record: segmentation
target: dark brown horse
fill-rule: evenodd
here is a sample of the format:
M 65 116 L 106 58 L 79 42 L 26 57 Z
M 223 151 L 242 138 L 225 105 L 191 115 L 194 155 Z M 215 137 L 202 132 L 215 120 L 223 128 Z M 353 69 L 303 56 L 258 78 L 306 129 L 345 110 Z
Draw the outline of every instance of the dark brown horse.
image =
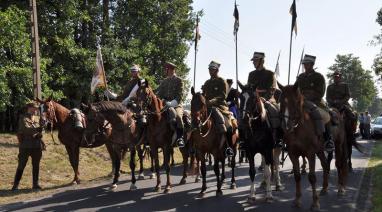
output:
M 92 148 L 99 147 L 105 144 L 110 155 L 111 150 L 111 146 L 107 144 L 108 138 L 111 133 L 111 129 L 106 129 L 105 134 L 95 136 L 95 139 L 93 143 L 88 143 L 83 139 L 83 130 L 75 128 L 73 119 L 70 115 L 70 110 L 56 102 L 50 97 L 44 101 L 40 100 L 39 101 L 43 106 L 44 110 L 47 120 L 52 124 L 51 128 L 56 127 L 58 131 L 58 137 L 61 143 L 64 144 L 69 157 L 69 160 L 74 172 L 74 176 L 73 183 L 80 183 L 78 165 L 79 167 L 79 148 Z
M 151 150 L 152 160 L 154 160 L 155 171 L 157 176 L 157 183 L 155 189 L 156 191 L 160 191 L 161 187 L 160 168 L 158 152 L 159 148 L 163 149 L 164 164 L 163 164 L 165 171 L 166 169 L 167 181 L 166 186 L 164 192 L 166 193 L 170 192 L 171 188 L 170 169 L 171 169 L 170 162 L 170 158 L 171 152 L 173 148 L 174 138 L 174 130 L 172 130 L 170 124 L 168 120 L 166 109 L 164 106 L 163 101 L 158 98 L 150 87 L 147 81 L 143 83 L 139 82 L 139 88 L 137 91 L 137 102 L 138 106 L 141 110 L 142 114 L 147 115 L 146 138 L 147 137 Z M 188 165 L 188 151 L 182 150 L 187 148 L 182 148 L 181 151 L 183 156 L 184 168 L 184 172 L 183 177 L 180 183 L 185 183 L 186 173 Z
M 225 155 L 224 151 L 227 143 L 231 142 L 232 146 L 234 147 L 234 151 L 236 156 L 236 139 L 237 141 L 236 126 L 233 127 L 233 133 L 227 135 L 227 142 L 221 140 L 214 123 L 213 119 L 207 110 L 207 106 L 205 97 L 199 92 L 196 94 L 193 88 L 191 90 L 192 95 L 191 106 L 191 115 L 192 121 L 194 126 L 199 126 L 198 129 L 192 130 L 190 140 L 197 152 L 197 158 L 201 163 L 202 185 L 202 189 L 199 196 L 203 196 L 206 189 L 207 189 L 206 182 L 206 154 L 210 153 L 214 159 L 214 171 L 216 176 L 217 182 L 217 188 L 216 195 L 221 197 L 222 193 L 221 187 L 225 177 L 224 173 L 225 161 Z M 231 162 L 232 173 L 231 184 L 232 189 L 236 188 L 235 175 L 234 171 L 235 165 L 235 156 L 234 156 Z M 222 165 L 222 174 L 220 178 L 220 176 L 219 161 Z
M 289 86 L 279 86 L 282 91 L 281 98 L 280 97 L 282 120 L 284 133 L 284 140 L 286 143 L 290 159 L 293 165 L 294 176 L 296 184 L 296 196 L 294 202 L 294 206 L 301 207 L 301 178 L 299 162 L 299 157 L 304 156 L 308 159 L 309 167 L 309 173 L 308 175 L 309 181 L 312 187 L 313 198 L 313 202 L 310 209 L 318 210 L 320 208 L 319 199 L 316 188 L 315 160 L 317 155 L 321 162 L 323 169 L 323 191 L 326 191 L 328 187 L 328 183 L 329 167 L 326 160 L 323 147 L 323 142 L 321 137 L 317 136 L 315 129 L 314 123 L 309 115 L 303 108 L 304 99 L 297 86 Z
M 135 122 L 133 118 L 133 113 L 129 110 L 120 102 L 104 101 L 91 104 L 88 111 L 87 116 L 88 124 L 85 130 L 85 137 L 93 143 L 94 141 L 95 135 L 102 134 L 110 126 L 112 129 L 109 139 L 112 149 L 112 161 L 115 168 L 114 173 L 114 177 L 112 185 L 112 189 L 116 189 L 120 174 L 120 168 L 124 153 L 128 150 L 130 150 L 130 166 L 132 177 L 132 183 L 130 187 L 131 190 L 136 189 L 135 164 L 136 147 L 138 144 L 138 133 Z

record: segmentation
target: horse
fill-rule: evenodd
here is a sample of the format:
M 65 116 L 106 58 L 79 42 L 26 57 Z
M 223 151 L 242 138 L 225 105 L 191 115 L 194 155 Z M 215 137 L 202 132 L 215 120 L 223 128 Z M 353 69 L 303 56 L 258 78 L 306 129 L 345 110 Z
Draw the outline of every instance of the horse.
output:
M 282 116 L 282 126 L 284 133 L 284 141 L 287 146 L 289 157 L 293 165 L 293 171 L 296 184 L 296 195 L 293 204 L 296 207 L 301 208 L 301 178 L 299 162 L 299 157 L 304 155 L 307 159 L 309 164 L 309 172 L 308 177 L 312 188 L 313 198 L 313 202 L 310 209 L 319 210 L 320 206 L 319 201 L 319 197 L 316 190 L 315 159 L 316 154 L 320 160 L 323 170 L 323 192 L 327 191 L 328 186 L 329 168 L 325 157 L 322 138 L 316 135 L 314 123 L 310 116 L 303 108 L 304 98 L 296 85 L 288 85 L 286 86 L 278 85 L 282 92 L 280 99 L 280 112 Z
M 88 125 L 85 131 L 85 135 L 86 139 L 92 139 L 92 143 L 94 139 L 94 135 L 101 134 L 108 127 L 112 128 L 111 134 L 109 140 L 112 147 L 112 161 L 115 168 L 113 181 L 111 187 L 112 189 L 116 189 L 119 181 L 121 160 L 125 151 L 130 150 L 130 166 L 132 178 L 130 189 L 135 190 L 136 189 L 135 164 L 136 146 L 139 141 L 139 137 L 137 127 L 133 117 L 134 113 L 129 110 L 120 102 L 106 101 L 102 101 L 95 103 L 89 105 L 87 116 L 88 121 Z
M 140 109 L 142 114 L 147 115 L 146 137 L 147 137 L 151 150 L 152 159 L 154 160 L 154 164 L 155 170 L 157 177 L 157 183 L 155 189 L 157 192 L 161 191 L 160 167 L 159 162 L 158 150 L 160 147 L 163 151 L 164 161 L 163 165 L 166 171 L 167 178 L 167 182 L 165 188 L 164 193 L 169 193 L 171 189 L 170 168 L 171 170 L 170 161 L 170 157 L 173 146 L 174 140 L 174 131 L 171 127 L 166 113 L 167 109 L 164 105 L 163 101 L 159 99 L 149 85 L 146 79 L 144 82 L 139 81 L 138 85 L 139 87 L 137 91 L 137 104 Z M 181 151 L 183 158 L 184 167 L 183 176 L 179 184 L 184 184 L 187 176 L 188 160 L 188 152 L 186 148 L 181 148 Z
M 227 133 L 227 142 L 222 141 L 216 128 L 211 113 L 208 115 L 206 100 L 204 96 L 199 92 L 195 93 L 194 87 L 191 90 L 192 95 L 191 106 L 191 120 L 194 126 L 200 126 L 191 132 L 190 139 L 191 143 L 196 148 L 197 160 L 201 162 L 201 166 L 200 168 L 202 176 L 202 188 L 199 195 L 203 198 L 204 193 L 207 188 L 206 183 L 206 154 L 210 153 L 214 159 L 214 170 L 217 181 L 217 187 L 216 196 L 220 196 L 223 194 L 221 188 L 223 182 L 225 178 L 224 170 L 225 168 L 225 145 L 231 142 L 231 144 L 234 148 L 234 155 L 231 161 L 232 174 L 231 179 L 231 189 L 236 189 L 235 170 L 236 140 L 237 140 L 236 129 L 234 126 L 232 133 Z M 222 174 L 220 178 L 219 161 L 222 165 Z
M 104 134 L 95 136 L 95 139 L 93 143 L 86 142 L 83 138 L 83 129 L 77 129 L 74 125 L 74 120 L 70 114 L 70 110 L 56 102 L 50 97 L 45 100 L 38 100 L 43 106 L 43 110 L 46 116 L 47 121 L 51 124 L 51 128 L 56 127 L 58 131 L 58 137 L 60 141 L 65 147 L 69 157 L 69 160 L 74 172 L 74 178 L 72 183 L 80 184 L 80 180 L 79 176 L 80 174 L 78 169 L 79 165 L 79 156 L 80 148 L 94 148 L 99 147 L 105 144 L 109 153 L 111 157 L 111 147 L 107 142 L 109 137 L 111 133 L 111 129 L 106 129 Z
M 356 140 L 355 134 L 357 129 L 357 119 L 349 116 L 349 114 L 345 112 L 344 114 L 344 118 L 346 135 L 346 140 L 348 152 L 347 151 L 347 156 L 346 158 L 349 172 L 351 172 L 353 171 L 351 159 L 352 153 L 352 147 L 354 146 L 359 152 L 363 153 L 364 151 L 364 147 L 359 144 Z M 358 115 L 355 111 L 354 116 L 354 117 L 358 117 Z
M 255 182 L 254 182 L 256 173 L 254 157 L 256 153 L 260 153 L 265 162 L 264 169 L 264 179 L 266 191 L 265 201 L 272 201 L 273 199 L 271 187 L 271 172 L 275 169 L 276 190 L 280 191 L 282 187 L 279 172 L 279 163 L 280 165 L 279 157 L 281 153 L 281 148 L 275 148 L 275 142 L 272 133 L 272 128 L 269 121 L 267 112 L 263 103 L 264 99 L 259 96 L 257 92 L 252 92 L 248 89 L 243 89 L 242 95 L 244 98 L 242 111 L 241 129 L 241 133 L 240 137 L 244 140 L 244 145 L 249 162 L 249 173 L 251 181 L 250 192 L 248 199 L 249 203 L 255 201 Z

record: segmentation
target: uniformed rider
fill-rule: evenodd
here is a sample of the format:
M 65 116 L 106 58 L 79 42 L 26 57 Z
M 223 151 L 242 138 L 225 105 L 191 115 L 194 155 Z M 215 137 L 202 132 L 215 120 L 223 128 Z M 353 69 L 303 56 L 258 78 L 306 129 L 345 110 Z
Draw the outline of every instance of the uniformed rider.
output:
M 177 135 L 176 141 L 179 147 L 181 148 L 185 146 L 183 135 L 184 135 L 184 125 L 182 117 L 183 115 L 182 98 L 183 100 L 183 82 L 181 78 L 176 75 L 176 70 L 177 66 L 171 62 L 167 62 L 164 66 L 167 77 L 163 80 L 157 89 L 157 93 L 158 97 L 164 100 L 166 107 L 168 107 L 168 113 L 171 124 L 174 128 L 176 132 L 176 137 Z
M 229 89 L 228 95 L 226 99 L 229 109 L 229 111 L 233 113 L 233 115 L 237 120 L 238 116 L 238 102 L 239 104 L 238 97 L 238 90 L 232 87 L 233 81 L 232 79 L 227 79 L 226 81 L 228 85 Z

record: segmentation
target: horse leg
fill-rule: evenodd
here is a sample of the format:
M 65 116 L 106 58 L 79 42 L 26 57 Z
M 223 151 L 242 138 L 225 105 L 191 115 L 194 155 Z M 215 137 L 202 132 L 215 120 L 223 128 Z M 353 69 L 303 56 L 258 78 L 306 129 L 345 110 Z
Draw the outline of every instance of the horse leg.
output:
M 149 152 L 151 163 L 151 169 L 150 167 L 151 174 L 150 179 L 155 179 L 157 177 L 155 171 L 155 163 L 153 151 L 152 150 Z M 157 149 L 156 152 L 158 151 Z
M 222 196 L 222 194 L 223 194 L 221 189 L 222 183 L 221 179 L 220 178 L 220 174 L 219 161 L 221 161 L 223 165 L 224 164 L 223 159 L 224 161 L 224 156 L 222 160 L 218 160 L 220 159 L 218 157 L 214 157 L 214 172 L 216 176 L 217 182 L 217 187 L 216 196 Z
M 164 192 L 165 193 L 169 193 L 171 189 L 171 182 L 170 171 L 171 167 L 170 163 L 171 155 L 173 152 L 173 148 L 170 146 L 163 148 L 164 162 L 164 166 L 166 173 L 167 180 L 166 185 Z M 159 176 L 158 177 L 159 179 Z
M 121 151 L 122 151 L 120 147 L 116 145 L 113 145 L 113 147 L 115 154 L 114 163 L 113 161 L 115 168 L 113 182 L 111 187 L 112 189 L 116 189 L 117 188 L 117 184 L 119 180 L 120 173 L 121 159 Z
M 252 202 L 255 201 L 256 197 L 254 196 L 256 196 L 255 179 L 256 171 L 255 164 L 254 155 L 251 153 L 246 152 L 247 156 L 247 157 L 249 160 L 249 173 L 251 181 L 250 190 L 250 195 L 248 197 L 248 202 Z
M 349 172 L 353 172 L 352 164 L 351 160 L 352 154 L 352 143 L 353 139 L 354 139 L 356 138 L 352 138 L 350 139 L 346 139 L 347 147 L 347 156 L 348 168 Z
M 270 164 L 269 162 L 265 164 L 264 169 L 264 179 L 266 183 L 266 195 L 265 200 L 268 201 L 272 201 L 273 199 L 271 187 L 271 162 Z
M 112 168 L 111 172 L 107 175 L 111 177 L 111 175 L 112 177 L 115 171 L 114 158 L 115 157 L 114 154 L 113 148 L 110 142 L 106 142 L 105 145 L 110 156 L 112 167 Z
M 325 155 L 323 151 L 320 151 L 317 155 L 320 161 L 321 165 L 323 169 L 323 184 L 322 189 L 320 193 L 320 195 L 325 195 L 327 194 L 328 186 L 329 173 L 330 169 L 326 159 Z
M 182 154 L 183 164 L 183 176 L 179 184 L 180 185 L 182 185 L 186 183 L 187 173 L 188 165 L 188 161 L 189 157 L 188 150 L 187 148 L 181 148 L 180 150 Z M 192 160 L 191 163 L 192 165 Z
M 143 165 L 144 157 L 144 150 L 142 146 L 143 145 L 139 145 L 136 150 L 137 150 L 137 152 L 139 159 L 139 163 L 140 167 L 139 171 L 138 180 L 143 180 L 144 178 L 144 169 Z
M 315 154 L 308 156 L 309 168 L 309 172 L 308 176 L 310 184 L 311 184 L 313 197 L 313 202 L 311 206 L 311 209 L 316 211 L 320 209 L 319 198 L 317 194 L 316 187 L 316 183 L 315 166 Z
M 208 160 L 209 166 L 212 166 L 212 156 L 209 152 L 208 154 Z
M 198 183 L 200 180 L 200 174 L 201 176 L 200 169 L 200 160 L 199 159 L 195 157 L 194 160 L 196 160 L 197 169 L 197 173 L 195 179 L 195 183 Z
M 204 192 L 205 192 L 207 188 L 206 183 L 206 166 L 205 155 L 202 154 L 200 158 L 201 166 L 200 168 L 202 177 L 202 188 L 200 193 L 199 194 L 200 197 L 203 197 L 204 196 Z
M 75 167 L 75 165 L 74 152 L 70 146 L 66 145 L 65 146 L 65 147 L 69 157 L 69 161 L 72 167 L 74 174 L 74 178 L 72 182 L 73 184 L 77 184 L 77 178 L 78 180 L 77 171 Z
M 77 146 L 73 149 L 74 161 L 74 167 L 76 175 L 75 176 L 75 180 L 77 184 L 80 184 L 79 174 L 80 176 L 79 169 L 79 155 L 80 153 L 79 146 Z
M 174 154 L 174 150 L 172 147 L 170 150 L 171 164 L 171 166 L 174 166 L 175 165 Z
M 234 150 L 234 154 L 230 165 L 231 165 L 231 184 L 230 188 L 232 189 L 236 189 L 235 171 L 236 161 L 235 159 L 237 154 L 236 144 L 233 149 Z
M 133 148 L 130 148 L 130 164 L 129 162 L 132 177 L 132 181 L 130 186 L 130 190 L 134 190 L 138 188 L 137 187 L 135 184 L 136 182 L 135 171 L 135 166 L 136 168 L 135 159 L 136 151 L 135 147 L 131 147 Z
M 295 155 L 290 153 L 289 156 L 293 166 L 293 172 L 295 180 L 296 186 L 296 194 L 295 199 L 293 205 L 294 207 L 301 208 L 301 194 L 302 196 L 301 189 L 301 175 L 300 170 L 299 157 Z
M 273 157 L 274 173 L 274 178 L 276 186 L 276 191 L 280 191 L 284 188 L 282 188 L 281 179 L 279 174 L 280 170 L 280 162 L 281 148 L 275 148 L 273 151 Z
M 339 146 L 341 146 L 341 148 L 335 148 L 336 153 L 335 154 L 336 159 L 335 164 L 337 169 L 338 179 L 338 195 L 341 196 L 345 194 L 345 189 L 347 174 L 347 163 L 346 158 L 347 154 L 346 149 L 346 143 L 342 142 Z
M 153 157 L 152 160 L 156 161 L 154 162 L 155 171 L 157 179 L 157 183 L 155 189 L 155 191 L 160 192 L 161 190 L 161 186 L 160 171 L 160 167 L 158 153 L 158 149 L 156 148 L 152 148 L 152 153 Z
M 223 155 L 223 160 L 221 161 L 222 165 L 222 169 L 221 178 L 220 180 L 223 185 L 224 182 L 226 177 L 225 176 L 225 159 Z M 228 156 L 227 158 L 229 158 Z M 220 170 L 219 171 L 220 173 Z

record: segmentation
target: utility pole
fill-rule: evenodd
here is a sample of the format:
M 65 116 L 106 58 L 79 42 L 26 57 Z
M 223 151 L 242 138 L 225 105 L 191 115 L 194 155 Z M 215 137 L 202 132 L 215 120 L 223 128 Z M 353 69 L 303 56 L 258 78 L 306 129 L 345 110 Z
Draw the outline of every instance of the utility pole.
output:
M 32 54 L 32 58 L 33 80 L 33 94 L 34 98 L 38 98 L 41 99 L 41 83 L 40 62 L 39 41 L 38 28 L 37 15 L 36 0 L 29 0 L 30 11 L 31 31 L 31 36 Z

